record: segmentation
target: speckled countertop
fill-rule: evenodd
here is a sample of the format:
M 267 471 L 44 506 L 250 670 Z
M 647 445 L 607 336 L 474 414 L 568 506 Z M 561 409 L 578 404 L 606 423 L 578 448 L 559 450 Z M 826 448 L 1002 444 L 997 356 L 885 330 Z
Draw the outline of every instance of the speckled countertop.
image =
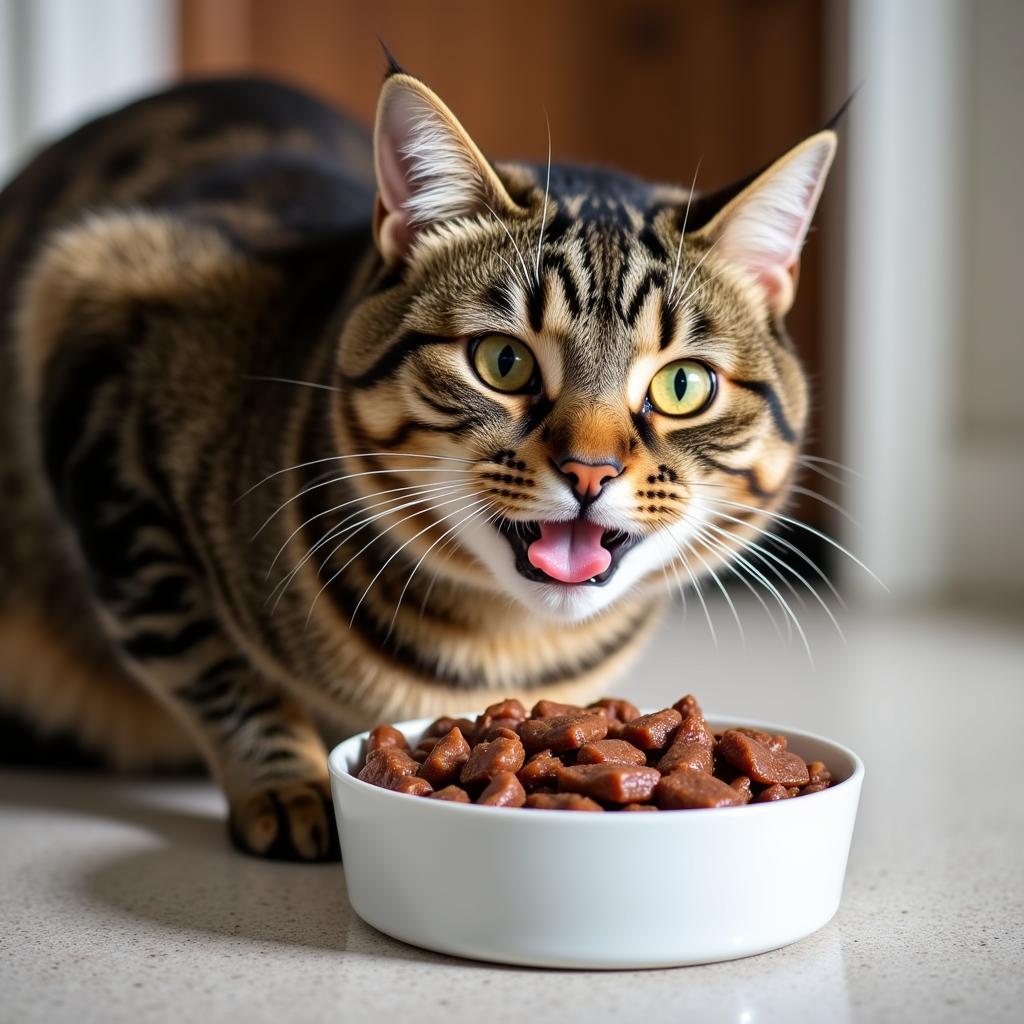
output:
M 127 782 L 92 776 L 6 770 L 0 774 L 0 1023 L 223 1020 L 357 1022 L 379 1020 L 520 1022 L 603 1020 L 658 1022 L 1017 1021 L 1024 1001 L 1024 805 L 1016 779 L 1024 716 L 1024 635 L 1019 622 L 998 623 L 963 613 L 847 615 L 848 647 L 812 627 L 816 668 L 757 623 L 751 608 L 745 651 L 720 618 L 720 652 L 714 653 L 700 621 L 668 620 L 633 684 L 619 688 L 640 704 L 660 704 L 692 689 L 709 710 L 783 722 L 833 736 L 861 753 L 868 770 L 842 907 L 828 927 L 790 948 L 736 962 L 674 970 L 592 973 L 505 968 L 438 956 L 389 940 L 362 923 L 347 906 L 342 867 L 265 864 L 233 853 L 223 837 L 223 800 L 209 784 L 193 782 Z

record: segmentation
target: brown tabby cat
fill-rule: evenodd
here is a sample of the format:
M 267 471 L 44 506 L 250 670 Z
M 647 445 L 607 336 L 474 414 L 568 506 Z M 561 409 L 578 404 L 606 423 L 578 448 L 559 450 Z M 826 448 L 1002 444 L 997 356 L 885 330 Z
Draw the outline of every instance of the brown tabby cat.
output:
M 579 699 L 605 687 L 638 651 L 672 589 L 727 563 L 755 540 L 788 495 L 807 414 L 806 381 L 781 323 L 794 298 L 799 254 L 836 147 L 832 132 L 816 134 L 748 181 L 709 197 L 604 171 L 489 163 L 438 96 L 394 66 L 382 87 L 373 145 L 353 123 L 303 94 L 258 80 L 188 83 L 91 123 L 44 151 L 0 196 L 0 700 L 44 730 L 67 731 L 120 766 L 175 762 L 199 750 L 229 798 L 231 836 L 250 853 L 314 860 L 337 856 L 319 722 L 338 728 L 482 705 L 490 695 Z

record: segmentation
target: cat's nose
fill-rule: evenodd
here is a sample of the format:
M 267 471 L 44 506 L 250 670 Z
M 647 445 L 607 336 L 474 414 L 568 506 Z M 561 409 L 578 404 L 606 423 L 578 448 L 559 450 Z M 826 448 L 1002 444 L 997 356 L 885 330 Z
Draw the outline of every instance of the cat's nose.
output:
M 608 459 L 595 462 L 585 461 L 569 456 L 556 463 L 558 469 L 562 475 L 566 477 L 579 500 L 585 504 L 597 499 L 607 482 L 621 474 L 623 467 L 617 460 Z

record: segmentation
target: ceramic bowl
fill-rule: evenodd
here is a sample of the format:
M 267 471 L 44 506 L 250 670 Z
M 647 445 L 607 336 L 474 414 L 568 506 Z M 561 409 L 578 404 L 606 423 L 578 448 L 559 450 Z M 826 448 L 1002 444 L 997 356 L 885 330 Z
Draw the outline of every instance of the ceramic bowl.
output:
M 837 782 L 825 791 L 783 801 L 732 808 L 624 814 L 492 808 L 430 800 L 389 791 L 357 780 L 367 734 L 358 734 L 335 747 L 328 758 L 348 892 L 352 907 L 367 924 L 399 940 L 446 954 L 519 965 L 585 969 L 662 967 L 714 962 L 756 954 L 795 942 L 827 924 L 839 904 L 864 771 L 857 754 L 830 740 L 784 726 L 708 714 L 707 721 L 716 731 L 745 724 L 789 737 L 789 747 L 807 760 L 823 760 Z M 397 724 L 414 746 L 430 721 L 425 719 Z

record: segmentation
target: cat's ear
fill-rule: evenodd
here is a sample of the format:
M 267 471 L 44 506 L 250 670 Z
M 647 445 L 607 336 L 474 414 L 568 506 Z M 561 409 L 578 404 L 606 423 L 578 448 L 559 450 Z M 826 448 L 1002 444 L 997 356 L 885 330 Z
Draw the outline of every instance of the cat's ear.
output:
M 405 259 L 417 233 L 430 225 L 492 209 L 498 216 L 520 211 L 489 163 L 444 103 L 424 84 L 400 71 L 386 78 L 378 104 L 374 143 L 378 194 L 374 218 L 374 237 L 384 259 L 391 264 Z
M 793 304 L 798 277 L 800 253 L 836 150 L 837 140 L 834 132 L 827 130 L 812 136 L 788 152 L 757 177 L 721 209 L 695 234 L 710 240 L 715 246 L 716 255 L 741 268 L 761 285 L 770 309 L 775 316 L 783 316 Z

